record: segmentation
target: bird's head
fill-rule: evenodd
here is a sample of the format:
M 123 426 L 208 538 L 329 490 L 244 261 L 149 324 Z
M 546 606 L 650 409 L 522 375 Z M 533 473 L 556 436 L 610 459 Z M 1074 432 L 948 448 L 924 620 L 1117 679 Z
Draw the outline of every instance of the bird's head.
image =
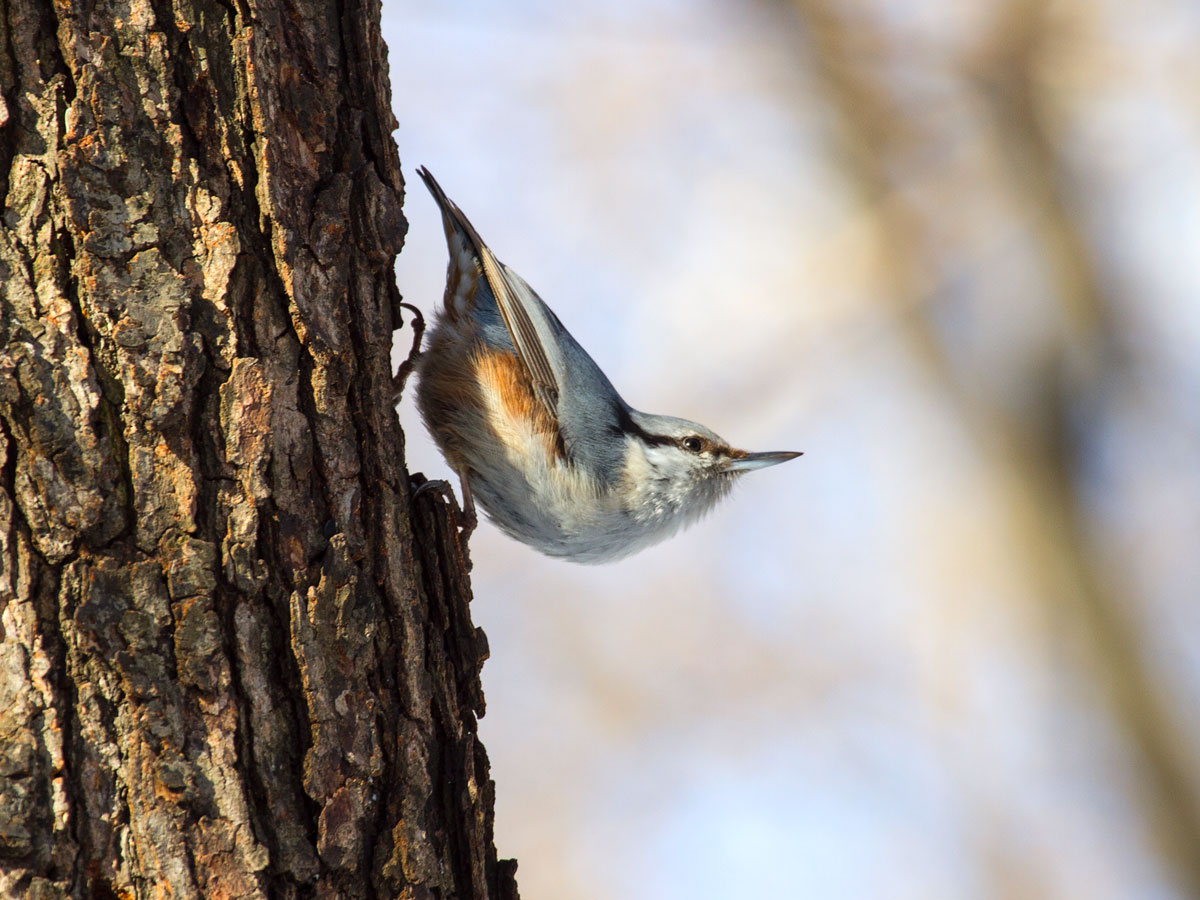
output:
M 735 448 L 711 430 L 700 424 L 673 417 L 631 412 L 632 428 L 627 430 L 627 457 L 625 469 L 625 487 L 629 511 L 638 519 L 670 519 L 678 527 L 706 513 L 721 497 L 725 496 L 739 475 L 797 458 L 802 453 L 790 451 L 750 452 Z

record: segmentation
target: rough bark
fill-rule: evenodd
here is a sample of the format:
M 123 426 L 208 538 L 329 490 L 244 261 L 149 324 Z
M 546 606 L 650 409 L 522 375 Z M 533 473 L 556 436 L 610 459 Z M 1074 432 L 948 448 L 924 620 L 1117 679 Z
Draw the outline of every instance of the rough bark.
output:
M 0 0 L 0 803 L 0 898 L 516 897 L 512 863 L 497 863 L 491 835 L 492 787 L 474 719 L 484 708 L 478 677 L 487 644 L 469 620 L 466 560 L 444 503 L 428 492 L 414 509 L 390 389 L 390 335 L 402 322 L 391 267 L 407 226 L 375 0 Z

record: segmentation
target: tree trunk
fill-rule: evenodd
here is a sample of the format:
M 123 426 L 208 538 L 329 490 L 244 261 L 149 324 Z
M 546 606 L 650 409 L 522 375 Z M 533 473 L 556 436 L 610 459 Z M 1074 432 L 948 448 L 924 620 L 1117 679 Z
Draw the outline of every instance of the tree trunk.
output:
M 469 620 L 466 561 L 445 502 L 428 493 L 413 507 L 390 386 L 390 343 L 401 312 L 391 270 L 407 225 L 376 1 L 273 0 L 0 0 L 0 629 L 0 898 L 516 897 L 512 862 L 497 862 L 492 841 L 492 787 L 474 719 L 484 708 L 478 677 L 487 644 Z

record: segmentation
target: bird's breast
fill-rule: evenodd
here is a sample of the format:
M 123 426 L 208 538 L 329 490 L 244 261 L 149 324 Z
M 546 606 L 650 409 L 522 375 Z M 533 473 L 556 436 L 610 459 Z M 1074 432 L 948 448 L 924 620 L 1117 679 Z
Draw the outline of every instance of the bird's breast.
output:
M 676 531 L 679 513 L 668 498 L 641 496 L 651 476 L 640 456 L 628 456 L 626 469 L 615 479 L 603 479 L 573 462 L 563 449 L 556 422 L 534 396 L 531 383 L 514 351 L 488 343 L 470 319 L 441 320 L 419 365 L 418 404 L 429 430 L 449 462 L 468 482 L 476 500 L 496 525 L 514 537 L 548 554 L 584 562 L 599 562 L 626 556 Z

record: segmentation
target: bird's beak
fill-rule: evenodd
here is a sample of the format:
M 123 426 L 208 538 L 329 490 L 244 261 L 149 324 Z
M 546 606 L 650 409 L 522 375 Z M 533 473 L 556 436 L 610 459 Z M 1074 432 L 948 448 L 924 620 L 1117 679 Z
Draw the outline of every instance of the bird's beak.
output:
M 731 457 L 727 465 L 727 471 L 738 473 L 764 468 L 788 461 L 802 455 L 802 452 L 780 451 L 745 453 L 744 455 Z

